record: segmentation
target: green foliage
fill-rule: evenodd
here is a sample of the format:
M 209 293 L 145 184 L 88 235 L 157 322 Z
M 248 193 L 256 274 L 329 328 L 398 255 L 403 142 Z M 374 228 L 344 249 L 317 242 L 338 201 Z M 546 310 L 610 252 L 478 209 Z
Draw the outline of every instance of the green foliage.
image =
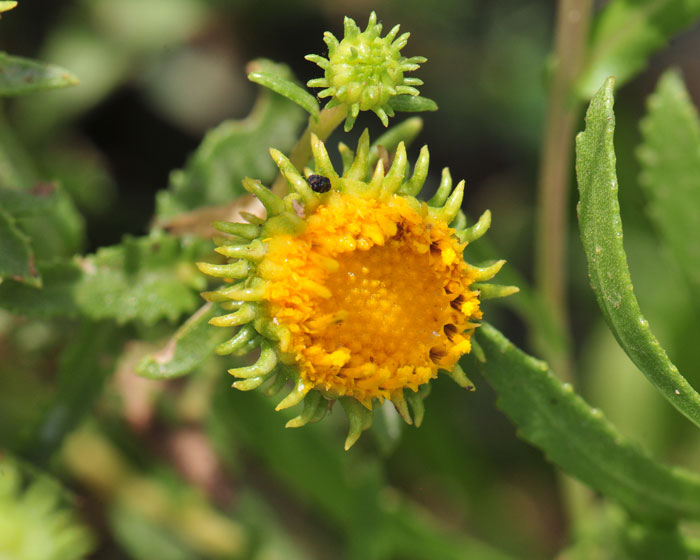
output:
M 8 457 L 0 456 L 0 558 L 16 560 L 78 560 L 86 557 L 93 547 L 93 537 L 86 527 L 76 522 L 73 514 L 66 508 L 59 505 L 61 498 L 61 488 L 55 483 L 45 476 L 36 477 L 28 487 L 24 487 L 24 477 L 18 464 Z
M 204 280 L 194 266 L 194 262 L 212 247 L 208 242 L 176 238 L 159 232 L 155 232 L 149 236 L 142 238 L 127 237 L 122 244 L 98 250 L 94 255 L 39 265 L 44 280 L 42 289 L 33 288 L 17 281 L 7 281 L 0 285 L 0 306 L 25 315 L 44 317 L 83 315 L 95 320 L 112 319 L 121 324 L 137 320 L 149 325 L 163 319 L 173 321 L 185 312 L 192 311 L 200 300 L 196 292 L 205 289 Z
M 0 52 L 0 96 L 12 96 L 23 95 L 40 91 L 78 85 L 78 79 L 64 69 L 57 66 L 46 64 Z
M 110 513 L 110 523 L 115 535 L 119 540 L 132 558 L 136 560 L 147 560 L 155 558 L 166 560 L 196 560 L 200 557 L 185 545 L 174 535 L 166 529 L 152 522 L 145 516 L 123 507 L 116 507 Z
M 577 173 L 580 196 L 578 209 L 581 237 L 586 254 L 591 283 L 604 316 L 617 340 L 634 363 L 674 406 L 700 427 L 700 396 L 679 372 L 650 330 L 648 322 L 641 313 L 633 288 L 622 240 L 622 228 L 617 197 L 618 185 L 616 174 L 616 161 L 613 140 L 615 121 L 613 110 L 613 94 L 614 78 L 609 78 L 592 100 L 586 115 L 586 130 L 577 136 Z
M 659 81 L 656 91 L 648 100 L 648 113 L 641 125 L 644 142 L 637 153 L 642 166 L 641 182 L 649 203 L 649 215 L 686 276 L 696 297 L 700 298 L 700 235 L 700 121 L 679 73 L 672 70 L 666 72 Z
M 276 418 L 269 400 L 256 392 L 242 394 L 237 392 L 217 389 L 209 421 L 211 433 L 217 446 L 229 447 L 229 441 L 241 441 L 263 462 L 266 471 L 277 477 L 300 502 L 311 507 L 345 535 L 351 560 L 389 558 L 404 554 L 415 560 L 474 558 L 486 560 L 508 560 L 509 556 L 501 553 L 475 539 L 460 537 L 436 530 L 430 517 L 415 506 L 396 497 L 396 501 L 383 499 L 380 490 L 385 483 L 377 460 L 344 452 L 331 438 L 325 423 L 312 425 L 301 430 L 286 430 Z M 290 419 L 294 414 L 283 411 Z M 270 441 L 278 442 L 275 446 L 268 445 Z
M 19 282 L 37 283 L 37 273 L 33 263 L 33 257 L 27 236 L 18 229 L 13 218 L 6 212 L 0 209 L 0 281 L 6 278 L 14 279 Z
M 304 116 L 299 107 L 279 95 L 262 90 L 251 114 L 242 121 L 225 121 L 207 134 L 198 149 L 190 158 L 185 169 L 172 172 L 170 179 L 170 188 L 158 194 L 156 214 L 159 220 L 165 220 L 178 214 L 204 206 L 228 203 L 246 192 L 240 184 L 245 175 L 268 181 L 273 177 L 276 168 L 268 153 L 270 146 L 286 151 L 293 143 Z M 256 61 L 261 67 L 268 68 L 270 63 L 265 61 Z
M 577 87 L 580 95 L 585 98 L 591 97 L 596 91 L 601 83 L 607 76 L 614 75 L 620 85 L 642 70 L 653 53 L 666 45 L 669 40 L 680 31 L 688 27 L 700 17 L 700 0 L 611 0 L 597 18 L 591 36 L 586 65 L 579 78 Z
M 6 212 L 16 217 L 30 216 L 49 211 L 56 202 L 58 196 L 53 185 L 38 185 L 37 188 L 30 190 L 22 190 L 0 186 L 0 206 Z
M 388 103 L 394 111 L 403 112 L 412 112 L 437 111 L 438 109 L 436 102 L 431 99 L 420 96 L 400 95 L 390 99 Z
M 38 462 L 45 463 L 60 446 L 67 434 L 77 427 L 92 408 L 112 370 L 114 357 L 120 346 L 119 336 L 115 328 L 110 324 L 84 321 L 75 327 L 75 335 L 59 357 L 57 378 L 55 390 L 49 402 L 44 408 L 36 425 L 31 428 L 28 435 L 21 445 L 20 452 Z
M 619 502 L 637 516 L 657 522 L 674 520 L 680 517 L 700 518 L 700 476 L 664 466 L 652 460 L 636 446 L 625 440 L 602 415 L 601 411 L 593 409 L 580 397 L 574 393 L 571 385 L 560 383 L 545 363 L 524 354 L 493 327 L 484 324 L 479 331 L 478 341 L 484 350 L 486 361 L 482 363 L 470 357 L 471 366 L 479 369 L 499 395 L 498 404 L 519 428 L 520 435 L 543 451 L 549 459 L 587 484 Z
M 552 18 L 542 3 L 445 1 L 438 12 L 426 3 L 379 4 L 386 22 L 400 12 L 415 35 L 412 43 L 441 63 L 420 67 L 445 116 L 424 130 L 419 116 L 399 121 L 371 144 L 368 164 L 396 161 L 397 146 L 431 134 L 432 185 L 443 165 L 466 164 L 477 195 L 465 198 L 464 212 L 493 211 L 495 240 L 468 246 L 465 258 L 471 263 L 509 256 L 501 281 L 522 288 L 503 308 L 484 302 L 484 317 L 535 350 L 522 351 L 486 322 L 479 327 L 468 363 L 480 390 L 469 396 L 436 380 L 421 429 L 403 426 L 390 402 L 376 408 L 373 432 L 348 453 L 340 447 L 345 423 L 335 409 L 325 424 L 285 430 L 267 398 L 233 391 L 215 353 L 236 331 L 211 327 L 208 320 L 233 310 L 202 302 L 199 293 L 208 287 L 193 263 L 212 256 L 211 224 L 249 209 L 241 181 L 246 176 L 261 180 L 282 195 L 287 187 L 268 151 L 276 147 L 301 171 L 311 159 L 310 134 L 340 145 L 342 164 L 351 164 L 356 137 L 335 133 L 344 120 L 349 128 L 361 110 L 375 110 L 384 124 L 394 112 L 436 111 L 438 103 L 417 94 L 421 79 L 393 75 L 394 63 L 368 81 L 357 39 L 376 54 L 387 40 L 396 56 L 408 37 L 393 30 L 383 38 L 375 15 L 364 33 L 347 19 L 348 52 L 328 33 L 328 59 L 310 54 L 326 75 L 309 83 L 333 98 L 323 109 L 286 66 L 262 59 L 241 66 L 253 51 L 283 57 L 307 40 L 296 34 L 331 14 L 302 4 L 165 0 L 73 0 L 36 23 L 29 3 L 0 22 L 7 36 L 56 66 L 0 52 L 0 97 L 6 97 L 0 117 L 0 559 L 82 559 L 93 550 L 93 537 L 69 512 L 70 493 L 48 478 L 24 473 L 48 468 L 70 482 L 102 540 L 95 555 L 184 560 L 199 558 L 343 558 L 347 560 L 538 558 L 589 560 L 680 560 L 700 551 L 693 523 L 700 519 L 700 475 L 668 464 L 697 465 L 700 449 L 696 428 L 658 397 L 658 392 L 700 426 L 700 397 L 691 386 L 700 330 L 675 263 L 700 303 L 700 124 L 692 99 L 697 80 L 686 67 L 688 89 L 678 71 L 665 72 L 649 100 L 638 151 L 641 191 L 634 191 L 635 102 L 619 112 L 616 148 L 611 78 L 595 96 L 602 79 L 614 73 L 619 86 L 638 75 L 655 54 L 700 17 L 700 0 L 610 0 L 594 18 L 592 31 L 561 43 L 582 57 L 583 66 L 559 92 L 560 78 L 575 66 L 552 64 L 551 99 L 561 94 L 566 115 L 553 113 L 552 124 L 576 126 L 581 101 L 593 96 L 577 146 L 580 228 L 591 284 L 613 339 L 598 314 L 574 249 L 569 274 L 575 336 L 569 334 L 529 282 L 531 216 L 539 214 L 519 193 L 528 192 L 546 99 L 540 84 Z M 245 76 L 262 87 L 247 118 L 226 120 L 205 134 L 199 146 L 157 195 L 153 220 L 123 216 L 123 208 L 150 203 L 150 195 L 132 190 L 122 157 L 138 140 L 122 142 L 109 120 L 117 113 L 129 135 L 152 123 L 168 131 L 138 158 L 137 185 L 143 189 L 171 153 L 220 119 L 200 99 L 220 99 L 221 115 L 242 114 L 249 99 Z M 557 486 L 538 450 L 555 467 L 584 483 L 573 493 L 564 477 Z M 646 222 L 633 212 L 643 199 L 661 242 L 658 248 Z M 561 380 L 535 354 L 564 356 Z M 583 23 L 587 15 L 575 2 L 559 4 L 562 12 Z M 426 59 L 400 57 L 401 72 L 413 70 Z M 228 367 L 245 368 L 258 357 L 229 357 Z M 255 216 L 231 235 L 257 232 Z M 645 75 L 625 92 L 631 100 L 649 77 Z M 635 297 L 640 299 L 662 345 L 651 332 Z M 625 190 L 618 193 L 615 147 Z M 624 248 L 619 203 L 626 212 Z M 458 214 L 459 229 L 476 223 Z M 0 0 L 2 15 L 17 3 Z M 491 389 L 506 419 L 491 404 Z M 403 90 L 384 88 L 391 77 Z M 682 377 L 665 352 L 690 376 Z M 282 411 L 291 420 L 302 410 Z M 7 452 L 27 460 L 21 467 Z M 635 440 L 653 449 L 653 459 Z M 25 44 L 43 36 L 44 45 Z
M 141 375 L 153 379 L 170 379 L 179 377 L 190 373 L 213 355 L 217 346 L 225 341 L 228 335 L 226 331 L 215 328 L 209 324 L 209 320 L 222 314 L 222 310 L 215 304 L 209 303 L 203 306 L 184 323 L 162 349 L 157 353 L 146 356 L 139 364 L 137 370 Z
M 78 85 L 78 79 L 65 69 L 54 65 L 47 64 L 29 59 L 10 55 L 0 51 L 0 97 L 17 96 L 28 94 L 40 91 Z M 0 13 L 16 8 L 17 2 L 11 1 L 1 1 L 0 6 Z
M 41 285 L 40 277 L 37 268 L 44 262 L 59 257 L 71 255 L 81 247 L 83 239 L 83 220 L 69 197 L 55 185 L 39 183 L 28 190 L 0 187 L 0 217 L 7 234 L 0 239 L 0 243 L 7 243 L 5 250 L 0 252 L 0 278 L 4 275 L 37 287 Z M 3 275 L 3 264 L 16 272 L 7 272 Z M 19 252 L 20 245 L 25 247 Z
M 320 109 L 317 100 L 297 83 L 284 76 L 279 74 L 274 71 L 274 66 L 266 61 L 259 61 L 254 66 L 260 65 L 263 68 L 270 66 L 272 71 L 256 70 L 249 73 L 248 78 L 249 80 L 265 87 L 279 94 L 300 106 L 305 110 L 317 121 Z M 288 70 L 283 73 L 289 74 Z

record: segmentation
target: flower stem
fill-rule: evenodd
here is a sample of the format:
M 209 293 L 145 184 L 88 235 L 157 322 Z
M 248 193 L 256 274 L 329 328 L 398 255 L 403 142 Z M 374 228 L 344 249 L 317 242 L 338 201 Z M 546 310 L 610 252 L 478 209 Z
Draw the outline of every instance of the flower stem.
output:
M 538 186 L 538 210 L 535 249 L 536 260 L 535 277 L 538 294 L 562 335 L 563 344 L 542 340 L 546 359 L 561 378 L 568 381 L 572 380 L 572 365 L 566 286 L 566 248 L 568 240 L 568 204 L 575 128 L 582 103 L 574 95 L 573 88 L 583 63 L 593 0 L 559 0 L 555 32 L 555 69 L 550 88 L 545 134 L 542 148 Z M 589 508 L 591 492 L 565 473 L 559 473 L 560 490 L 572 534 Z
M 289 158 L 294 166 L 298 169 L 303 169 L 307 163 L 311 156 L 310 136 L 312 132 L 321 140 L 325 141 L 328 137 L 345 119 L 347 112 L 347 106 L 343 105 L 339 105 L 329 109 L 324 109 L 320 112 L 318 120 L 314 122 L 313 118 L 309 118 L 309 123 L 298 141 L 291 151 Z M 277 195 L 282 196 L 286 194 L 288 187 L 286 180 L 280 172 L 272 185 L 272 191 Z
M 568 227 L 567 205 L 569 192 L 574 134 L 581 103 L 573 94 L 573 86 L 583 64 L 593 0 L 559 0 L 555 34 L 555 49 L 556 65 L 550 89 L 545 135 L 543 144 L 538 185 L 538 212 L 535 244 L 536 264 L 536 283 L 538 291 L 554 320 L 563 333 L 568 333 L 568 316 L 566 304 L 566 251 Z M 555 348 L 551 346 L 544 349 L 555 371 L 559 371 L 563 377 L 570 377 L 571 363 L 568 348 Z

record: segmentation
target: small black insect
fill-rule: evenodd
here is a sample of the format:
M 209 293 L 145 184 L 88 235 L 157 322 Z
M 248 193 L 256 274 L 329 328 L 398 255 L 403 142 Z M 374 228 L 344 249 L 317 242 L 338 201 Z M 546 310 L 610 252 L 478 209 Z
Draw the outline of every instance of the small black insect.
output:
M 331 190 L 331 184 L 330 180 L 326 177 L 321 175 L 311 174 L 306 179 L 312 190 L 318 193 L 325 193 Z

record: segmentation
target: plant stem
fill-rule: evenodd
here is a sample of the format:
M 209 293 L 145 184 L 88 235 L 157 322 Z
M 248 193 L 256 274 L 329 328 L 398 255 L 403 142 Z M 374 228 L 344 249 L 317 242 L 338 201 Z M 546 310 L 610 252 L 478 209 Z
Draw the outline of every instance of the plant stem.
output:
M 542 348 L 553 370 L 564 380 L 572 381 L 572 367 L 566 285 L 566 248 L 568 240 L 568 203 L 575 128 L 582 103 L 573 95 L 573 86 L 583 65 L 593 0 L 559 0 L 555 32 L 555 69 L 550 88 L 546 126 L 541 155 L 538 185 L 538 210 L 535 246 L 535 277 L 537 292 L 560 332 L 565 345 L 545 340 Z M 591 494 L 588 488 L 561 472 L 559 478 L 560 489 L 572 532 L 583 517 L 590 503 Z
M 583 64 L 593 0 L 559 0 L 555 34 L 555 47 L 556 65 L 550 89 L 545 135 L 543 144 L 538 185 L 538 211 L 535 247 L 537 290 L 562 332 L 568 333 L 568 315 L 566 305 L 566 251 L 568 227 L 567 207 L 575 128 L 581 104 L 573 94 L 573 86 Z M 571 364 L 568 349 L 550 347 L 544 349 L 554 370 L 564 377 L 570 377 Z
M 329 136 L 345 118 L 347 113 L 347 106 L 343 105 L 339 105 L 330 109 L 323 109 L 319 115 L 318 121 L 314 122 L 312 118 L 309 118 L 309 122 L 304 132 L 291 151 L 289 158 L 293 165 L 298 169 L 302 170 L 307 163 L 311 156 L 310 136 L 312 132 L 322 141 L 326 140 Z M 286 180 L 280 172 L 272 185 L 272 191 L 279 196 L 286 194 L 288 187 Z

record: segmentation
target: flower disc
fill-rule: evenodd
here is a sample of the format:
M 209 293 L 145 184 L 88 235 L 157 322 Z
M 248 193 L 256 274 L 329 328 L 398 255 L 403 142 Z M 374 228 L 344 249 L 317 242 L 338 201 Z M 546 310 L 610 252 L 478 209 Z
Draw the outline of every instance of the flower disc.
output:
M 452 369 L 459 357 L 470 350 L 469 336 L 481 315 L 476 292 L 468 288 L 474 280 L 461 257 L 463 247 L 443 221 L 430 217 L 425 204 L 411 205 L 401 195 L 381 200 L 336 192 L 308 218 L 305 230 L 297 236 L 279 235 L 268 240 L 266 257 L 258 267 L 259 276 L 268 282 L 267 311 L 274 322 L 289 330 L 291 336 L 281 346 L 285 361 L 297 363 L 303 381 L 327 393 L 329 397 L 351 396 L 370 408 L 372 399 L 396 398 L 405 387 L 414 391 L 437 375 L 438 369 Z

